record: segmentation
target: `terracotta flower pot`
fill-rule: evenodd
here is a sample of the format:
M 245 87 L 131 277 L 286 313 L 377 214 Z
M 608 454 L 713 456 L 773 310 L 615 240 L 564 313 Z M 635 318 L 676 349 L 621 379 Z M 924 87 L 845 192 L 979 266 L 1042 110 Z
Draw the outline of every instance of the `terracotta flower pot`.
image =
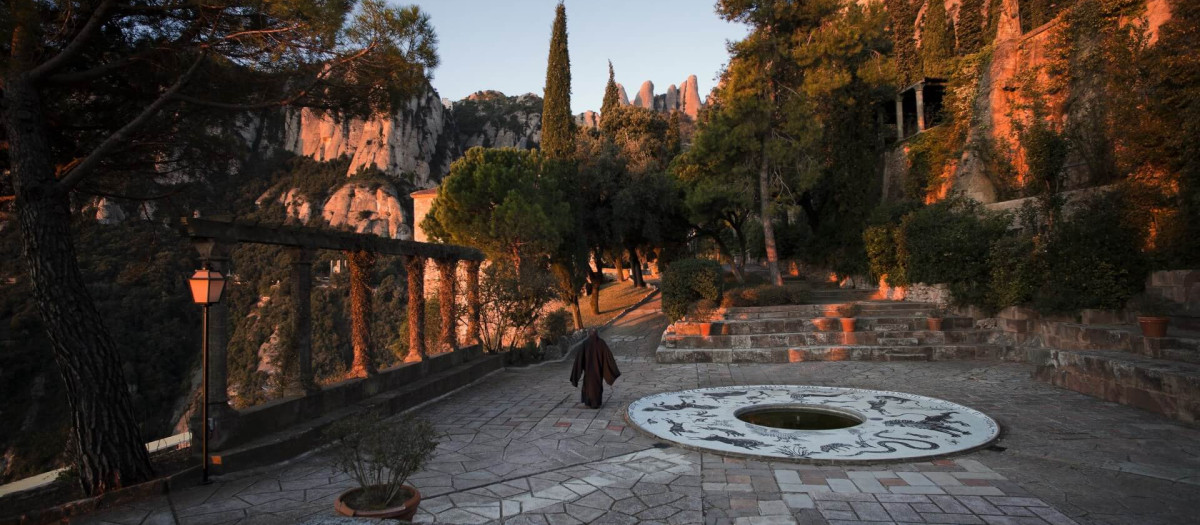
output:
M 843 332 L 854 332 L 856 325 L 856 318 L 840 318 L 840 322 Z
M 836 329 L 837 325 L 836 319 L 824 317 L 814 319 L 813 322 L 818 331 L 831 331 Z
M 1165 337 L 1169 322 L 1169 317 L 1151 316 L 1140 316 L 1137 318 L 1144 337 L 1158 338 Z
M 352 508 L 348 502 L 355 495 L 365 489 L 360 487 L 348 490 L 339 495 L 335 502 L 335 508 L 338 513 L 345 516 L 384 519 L 397 519 L 403 521 L 412 521 L 418 508 L 421 496 L 418 490 L 408 485 L 402 485 L 410 497 L 399 506 L 375 510 L 363 510 Z
M 927 320 L 928 331 L 942 331 L 943 318 L 928 317 Z

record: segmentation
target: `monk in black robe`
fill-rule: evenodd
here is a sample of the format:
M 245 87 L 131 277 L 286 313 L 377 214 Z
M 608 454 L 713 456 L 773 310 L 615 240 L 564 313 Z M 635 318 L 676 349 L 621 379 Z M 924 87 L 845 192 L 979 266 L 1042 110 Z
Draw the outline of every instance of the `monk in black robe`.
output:
M 611 385 L 621 375 L 612 353 L 606 344 L 593 329 L 576 357 L 570 378 L 572 385 L 577 386 L 580 379 L 584 379 L 581 394 L 581 402 L 593 409 L 599 409 L 603 401 L 603 381 Z

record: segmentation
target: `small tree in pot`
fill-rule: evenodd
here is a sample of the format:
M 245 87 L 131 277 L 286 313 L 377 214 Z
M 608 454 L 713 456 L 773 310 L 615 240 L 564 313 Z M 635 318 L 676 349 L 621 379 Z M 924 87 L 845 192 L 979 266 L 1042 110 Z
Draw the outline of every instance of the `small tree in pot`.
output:
M 946 314 L 946 310 L 941 307 L 935 307 L 930 309 L 930 312 L 927 318 L 927 328 L 931 331 L 941 331 L 943 320 Z
M 856 317 L 860 314 L 862 309 L 860 305 L 856 303 L 843 304 L 837 308 L 838 313 L 841 317 L 840 322 L 843 332 L 854 332 L 856 327 Z
M 411 521 L 417 510 L 421 495 L 415 487 L 404 484 L 411 475 L 423 469 L 433 455 L 439 436 L 429 421 L 411 416 L 390 423 L 375 412 L 360 418 L 351 418 L 332 425 L 326 435 L 334 441 L 332 460 L 334 468 L 350 475 L 360 485 L 339 495 L 335 503 L 336 510 L 342 515 L 375 518 L 388 518 Z

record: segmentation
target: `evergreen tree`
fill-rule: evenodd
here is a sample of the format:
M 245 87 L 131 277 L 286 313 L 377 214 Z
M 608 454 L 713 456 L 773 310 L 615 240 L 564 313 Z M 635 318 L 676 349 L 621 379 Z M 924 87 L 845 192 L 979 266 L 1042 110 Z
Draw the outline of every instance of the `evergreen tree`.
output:
M 553 25 L 543 102 L 541 147 L 547 158 L 568 159 L 574 152 L 574 125 L 570 104 L 571 77 L 567 35 L 565 6 L 560 2 L 556 8 L 556 15 Z
M 963 0 L 958 11 L 959 15 L 956 38 L 956 52 L 960 55 L 967 55 L 977 51 L 983 46 L 984 18 L 983 6 L 984 0 Z
M 949 68 L 948 62 L 954 52 L 954 38 L 953 31 L 942 0 L 929 0 L 923 22 L 922 30 L 921 49 L 924 77 L 940 77 L 945 75 Z
M 608 126 L 605 124 L 610 121 L 611 117 L 615 110 L 620 104 L 619 92 L 615 82 L 615 78 L 612 64 L 609 60 L 609 77 L 606 86 L 601 108 L 600 129 L 607 131 Z

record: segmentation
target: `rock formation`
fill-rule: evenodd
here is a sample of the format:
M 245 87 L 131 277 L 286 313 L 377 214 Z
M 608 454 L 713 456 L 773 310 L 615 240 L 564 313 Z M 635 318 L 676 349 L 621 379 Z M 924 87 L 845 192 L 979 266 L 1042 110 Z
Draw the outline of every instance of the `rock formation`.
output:
M 594 129 L 599 127 L 599 113 L 589 110 L 575 116 L 576 125 L 588 129 Z
M 693 120 L 697 119 L 701 106 L 701 102 L 699 96 L 697 77 L 690 74 L 680 88 L 678 109 Z
M 286 111 L 282 137 L 261 137 L 268 143 L 281 145 L 282 149 L 319 160 L 332 160 L 344 155 L 353 158 L 347 174 L 351 175 L 366 167 L 378 168 L 390 176 L 408 178 L 419 187 L 428 187 L 436 184 L 448 169 L 449 165 L 459 154 L 450 131 L 451 124 L 436 92 L 430 88 L 390 115 L 379 115 L 366 120 L 357 118 L 346 119 L 332 113 L 308 109 Z
M 616 86 L 618 90 L 620 104 L 629 106 L 630 102 L 625 89 L 622 84 L 616 82 Z
M 654 86 L 651 81 L 647 80 L 641 86 L 638 93 L 633 102 L 633 105 L 642 107 L 648 109 L 654 109 Z
M 542 98 L 532 93 L 511 97 L 497 91 L 479 91 L 452 105 L 450 113 L 457 131 L 456 144 L 461 152 L 475 146 L 492 147 L 511 147 L 529 149 L 537 147 L 540 143 Z

